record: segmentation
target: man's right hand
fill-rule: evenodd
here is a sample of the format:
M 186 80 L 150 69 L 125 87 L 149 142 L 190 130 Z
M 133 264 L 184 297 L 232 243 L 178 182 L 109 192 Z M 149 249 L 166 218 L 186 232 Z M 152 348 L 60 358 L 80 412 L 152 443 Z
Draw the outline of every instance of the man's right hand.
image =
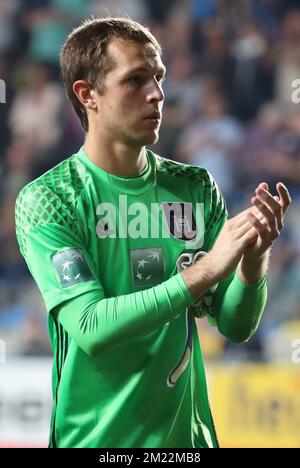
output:
M 256 230 L 251 224 L 248 219 L 248 214 L 251 210 L 257 217 L 261 216 L 255 207 L 251 207 L 225 222 L 225 223 L 211 251 L 198 262 L 193 265 L 182 272 L 183 279 L 195 299 L 206 293 L 209 289 L 217 283 L 226 279 L 235 271 L 248 245 L 255 242 L 258 234 Z

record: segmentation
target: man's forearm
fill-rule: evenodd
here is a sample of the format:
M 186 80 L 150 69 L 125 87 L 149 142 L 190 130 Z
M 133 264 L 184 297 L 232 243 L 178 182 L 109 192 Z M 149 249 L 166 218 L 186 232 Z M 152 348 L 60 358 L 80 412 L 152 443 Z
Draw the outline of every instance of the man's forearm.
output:
M 78 346 L 91 356 L 97 356 L 135 339 L 139 336 L 144 336 L 162 327 L 168 322 L 184 312 L 188 306 L 193 303 L 193 299 L 179 273 L 158 286 L 134 293 L 108 298 L 104 298 L 98 301 L 94 299 L 94 295 L 84 294 L 60 306 L 57 311 L 59 321 Z

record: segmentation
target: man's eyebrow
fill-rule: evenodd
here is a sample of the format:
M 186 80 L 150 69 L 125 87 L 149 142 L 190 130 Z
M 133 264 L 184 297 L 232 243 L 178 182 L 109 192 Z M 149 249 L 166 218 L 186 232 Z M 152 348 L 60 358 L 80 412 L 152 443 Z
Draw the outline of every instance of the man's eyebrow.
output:
M 153 71 L 156 70 L 156 74 L 161 73 L 164 75 L 166 74 L 166 68 L 165 66 L 157 67 L 153 67 L 139 66 L 137 67 L 127 71 L 125 74 L 125 77 L 132 75 L 132 74 L 141 72 L 144 73 L 148 73 Z

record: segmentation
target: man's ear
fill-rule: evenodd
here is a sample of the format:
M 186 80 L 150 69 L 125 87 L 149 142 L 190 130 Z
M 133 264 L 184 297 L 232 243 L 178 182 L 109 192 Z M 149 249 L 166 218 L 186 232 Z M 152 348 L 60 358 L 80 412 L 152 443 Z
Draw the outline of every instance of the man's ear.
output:
M 97 107 L 95 96 L 96 95 L 95 91 L 91 89 L 87 81 L 85 80 L 77 80 L 73 85 L 73 91 L 81 103 L 82 104 L 88 109 L 94 109 L 94 111 Z

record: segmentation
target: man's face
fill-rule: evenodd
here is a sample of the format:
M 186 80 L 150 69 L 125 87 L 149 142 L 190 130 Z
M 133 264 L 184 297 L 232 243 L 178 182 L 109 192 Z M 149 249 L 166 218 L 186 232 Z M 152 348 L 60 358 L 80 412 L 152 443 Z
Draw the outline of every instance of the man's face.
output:
M 102 94 L 97 92 L 96 97 L 98 112 L 95 117 L 97 120 L 96 125 L 111 141 L 121 142 L 129 146 L 142 146 L 155 143 L 158 138 L 164 96 L 161 85 L 165 74 L 165 69 L 158 51 L 150 44 L 141 44 L 133 42 L 127 42 L 117 39 L 112 39 L 108 46 L 108 57 L 114 62 L 111 71 L 107 73 L 104 83 L 104 89 Z

